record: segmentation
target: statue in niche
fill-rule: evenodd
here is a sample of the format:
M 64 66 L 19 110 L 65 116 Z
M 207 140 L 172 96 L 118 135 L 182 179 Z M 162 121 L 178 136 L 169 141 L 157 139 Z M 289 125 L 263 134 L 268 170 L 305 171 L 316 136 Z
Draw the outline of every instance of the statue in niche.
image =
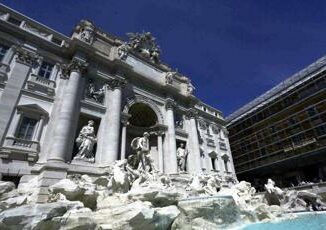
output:
M 86 97 L 92 99 L 97 102 L 100 103 L 102 103 L 104 98 L 105 93 L 105 89 L 106 85 L 103 85 L 103 87 L 97 90 L 94 83 L 91 80 L 87 87 L 86 93 Z
M 187 160 L 188 150 L 186 150 L 183 143 L 181 143 L 177 150 L 177 161 L 178 167 L 180 172 L 185 172 L 186 170 L 186 164 Z
M 183 120 L 177 120 L 175 123 L 176 128 L 184 129 L 183 128 Z
M 93 120 L 89 120 L 87 125 L 82 128 L 77 138 L 76 139 L 76 143 L 78 147 L 79 151 L 75 157 L 73 158 L 76 159 L 84 159 L 89 161 L 94 162 L 94 156 L 93 149 L 95 142 L 96 144 L 97 139 L 94 132 L 94 122 Z
M 144 132 L 143 137 L 137 137 L 132 140 L 131 145 L 132 149 L 136 151 L 137 152 L 135 156 L 131 156 L 133 162 L 131 164 L 136 168 L 139 170 L 144 170 L 142 171 L 149 172 L 154 171 L 154 166 L 152 158 L 151 158 L 149 150 L 150 150 L 149 139 L 150 134 L 148 132 Z

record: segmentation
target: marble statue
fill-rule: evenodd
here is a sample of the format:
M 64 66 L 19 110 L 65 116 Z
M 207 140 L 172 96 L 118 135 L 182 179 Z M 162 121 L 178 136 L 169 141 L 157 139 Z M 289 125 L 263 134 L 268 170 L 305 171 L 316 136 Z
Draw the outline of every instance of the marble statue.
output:
M 82 128 L 77 138 L 76 139 L 76 143 L 78 146 L 79 151 L 75 157 L 74 159 L 85 159 L 89 161 L 94 161 L 94 156 L 93 149 L 95 142 L 96 144 L 97 139 L 94 132 L 94 121 L 90 120 L 89 120 L 87 125 Z
M 272 179 L 268 179 L 267 184 L 264 185 L 266 191 L 264 196 L 266 201 L 267 201 L 268 205 L 278 205 L 282 207 L 287 210 L 303 210 L 307 211 L 308 210 L 321 211 L 326 209 L 326 204 L 321 201 L 321 197 L 314 193 L 307 190 L 302 190 L 298 191 L 294 190 L 283 190 L 276 186 L 274 181 Z
M 150 32 L 144 32 L 142 33 L 128 33 L 129 41 L 127 44 L 128 49 L 132 50 L 138 53 L 142 56 L 149 59 L 150 60 L 155 63 L 159 63 L 160 61 L 160 55 L 161 51 L 159 46 L 156 44 L 155 39 Z M 126 46 L 123 46 L 123 49 L 121 49 L 123 52 L 120 51 L 119 57 L 120 56 L 121 58 L 121 54 L 125 54 L 124 50 L 125 50 Z
M 185 172 L 186 170 L 186 164 L 188 152 L 188 150 L 186 150 L 183 143 L 181 143 L 177 150 L 177 157 L 178 167 L 180 172 Z
M 264 185 L 265 188 L 268 193 L 275 193 L 279 196 L 282 196 L 283 194 L 283 190 L 276 186 L 275 187 L 275 182 L 271 179 L 270 178 L 267 180 L 267 184 Z
M 195 89 L 194 85 L 189 81 L 187 85 L 187 93 L 188 95 L 192 95 Z
M 206 195 L 216 195 L 220 187 L 220 180 L 216 179 L 214 175 L 210 175 L 207 180 L 207 182 L 205 186 L 203 188 L 205 192 Z
M 130 49 L 130 48 L 127 42 L 125 42 L 119 46 L 117 50 L 118 50 L 118 54 L 119 58 L 124 60 L 124 58 L 125 60 L 127 56 Z
M 143 137 L 137 137 L 132 140 L 131 145 L 132 149 L 136 151 L 136 157 L 138 164 L 137 169 L 142 170 L 149 172 L 154 170 L 153 160 L 152 159 L 150 155 L 150 151 L 149 138 L 150 134 L 147 132 L 146 131 L 143 135 Z
M 168 71 L 170 72 L 166 72 L 165 77 L 165 84 L 170 85 L 174 84 L 173 83 L 173 80 L 177 74 L 177 72 L 173 71 Z
M 183 129 L 184 122 L 182 121 L 184 120 L 179 120 L 175 121 L 175 127 L 178 128 Z
M 95 27 L 91 22 L 86 20 L 82 20 L 78 26 L 76 27 L 77 37 L 81 40 L 87 43 L 92 43 L 94 39 L 94 33 Z

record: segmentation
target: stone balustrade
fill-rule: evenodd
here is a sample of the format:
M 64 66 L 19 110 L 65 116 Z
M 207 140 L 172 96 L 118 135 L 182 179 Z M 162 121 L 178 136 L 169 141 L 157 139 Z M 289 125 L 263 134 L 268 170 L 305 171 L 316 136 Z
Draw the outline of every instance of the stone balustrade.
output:
M 50 96 L 52 96 L 55 94 L 55 90 L 54 90 L 56 86 L 55 81 L 33 74 L 31 74 L 27 82 L 27 88 L 34 91 L 34 90 L 38 90 L 47 94 Z

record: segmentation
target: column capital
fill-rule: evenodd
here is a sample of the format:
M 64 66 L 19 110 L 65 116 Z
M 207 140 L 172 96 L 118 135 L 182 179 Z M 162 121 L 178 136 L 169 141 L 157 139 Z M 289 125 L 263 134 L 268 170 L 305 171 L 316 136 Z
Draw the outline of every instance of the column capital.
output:
M 61 66 L 62 70 L 62 76 L 66 78 L 69 78 L 70 73 L 73 72 L 77 72 L 82 74 L 83 73 L 86 71 L 88 64 L 88 63 L 79 59 L 74 58 L 69 64 L 64 64 Z
M 193 108 L 191 108 L 187 110 L 185 114 L 186 115 L 186 119 L 194 119 L 198 116 L 198 112 Z
M 171 110 L 175 108 L 176 107 L 176 103 L 175 102 L 172 98 L 168 98 L 166 101 L 166 102 L 165 106 L 167 110 L 171 109 Z
M 163 136 L 165 133 L 165 131 L 161 130 L 157 130 L 159 131 L 154 131 L 153 134 L 157 136 Z
M 108 80 L 107 83 L 107 87 L 112 90 L 119 88 L 120 88 L 120 89 L 125 87 L 127 83 L 126 80 L 122 79 L 110 79 L 112 80 Z
M 24 64 L 31 66 L 35 66 L 39 64 L 38 63 L 40 57 L 37 53 L 29 51 L 20 47 L 18 47 L 14 49 L 17 55 L 16 60 L 17 61 Z

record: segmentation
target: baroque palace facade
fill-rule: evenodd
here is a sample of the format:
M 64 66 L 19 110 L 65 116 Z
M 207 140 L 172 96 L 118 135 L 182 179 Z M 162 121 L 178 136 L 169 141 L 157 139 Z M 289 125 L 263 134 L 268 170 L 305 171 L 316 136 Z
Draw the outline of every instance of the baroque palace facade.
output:
M 160 50 L 150 33 L 131 33 L 127 42 L 102 31 L 89 21 L 83 20 L 75 27 L 71 37 L 67 37 L 1 4 L 0 10 L 0 168 L 3 180 L 19 180 L 22 184 L 25 179 L 34 175 L 42 175 L 41 186 L 45 187 L 72 173 L 87 173 L 93 175 L 101 175 L 107 172 L 107 168 L 119 159 L 126 159 L 133 153 L 130 145 L 133 138 L 142 136 L 144 132 L 149 132 L 150 152 L 156 169 L 163 173 L 173 174 L 178 172 L 177 159 L 177 148 L 183 144 L 188 154 L 186 171 L 190 173 L 209 172 L 214 171 L 226 176 L 234 177 L 234 168 L 228 140 L 228 133 L 221 112 L 200 101 L 193 93 L 194 89 L 189 78 L 175 71 L 160 61 Z M 93 156 L 80 159 L 75 157 L 79 150 L 76 142 L 81 132 L 90 120 L 95 134 L 92 149 Z

